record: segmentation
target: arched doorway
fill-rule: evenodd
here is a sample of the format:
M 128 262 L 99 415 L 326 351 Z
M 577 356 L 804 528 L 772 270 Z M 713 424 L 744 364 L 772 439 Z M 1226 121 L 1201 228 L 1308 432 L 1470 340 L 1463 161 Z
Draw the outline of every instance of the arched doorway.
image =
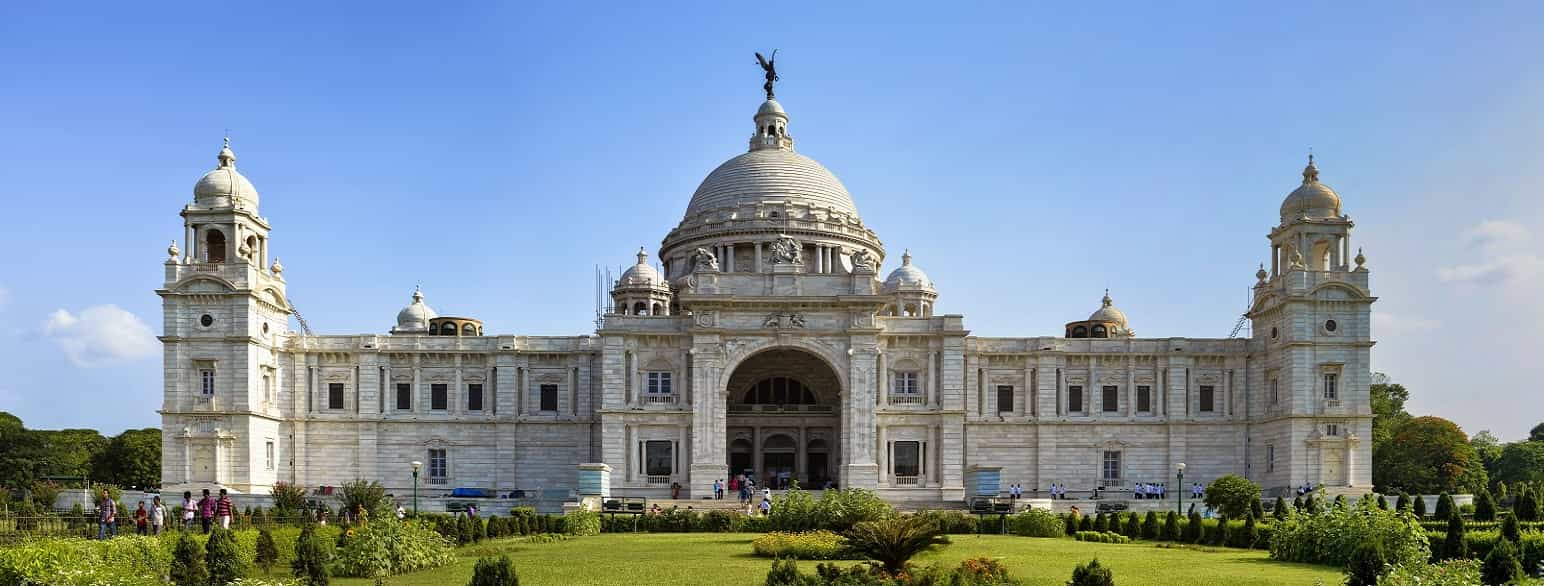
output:
M 751 476 L 761 486 L 783 488 L 796 481 L 805 488 L 820 489 L 838 477 L 839 457 L 833 447 L 839 442 L 840 422 L 838 411 L 842 381 L 827 361 L 812 353 L 798 348 L 778 347 L 755 354 L 736 366 L 727 383 L 727 462 L 731 474 Z

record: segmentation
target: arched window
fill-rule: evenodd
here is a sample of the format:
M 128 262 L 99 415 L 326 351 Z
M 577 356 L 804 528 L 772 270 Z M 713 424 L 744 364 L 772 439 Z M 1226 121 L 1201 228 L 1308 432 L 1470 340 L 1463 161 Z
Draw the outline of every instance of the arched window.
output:
M 664 315 L 663 309 L 662 305 L 658 303 L 654 303 L 652 309 L 652 315 Z
M 769 377 L 758 382 L 744 392 L 742 400 L 743 404 L 768 404 L 777 405 L 800 404 L 813 404 L 817 402 L 813 392 L 796 379 L 785 377 Z
M 475 326 L 469 323 L 463 325 L 461 329 L 461 335 L 466 336 L 476 336 L 477 334 Z
M 1107 338 L 1108 336 L 1107 328 L 1102 325 L 1095 325 L 1092 329 L 1092 338 Z
M 219 230 L 211 229 L 206 232 L 204 249 L 206 262 L 215 263 L 222 263 L 226 261 L 226 247 L 227 247 L 225 235 Z
M 1086 327 L 1081 325 L 1072 328 L 1070 338 L 1086 338 L 1088 335 L 1088 331 Z
M 635 303 L 634 308 L 634 315 L 648 315 L 648 305 L 642 301 Z
M 447 335 L 454 336 L 457 330 L 455 324 L 447 322 L 441 325 L 440 332 L 441 335 Z

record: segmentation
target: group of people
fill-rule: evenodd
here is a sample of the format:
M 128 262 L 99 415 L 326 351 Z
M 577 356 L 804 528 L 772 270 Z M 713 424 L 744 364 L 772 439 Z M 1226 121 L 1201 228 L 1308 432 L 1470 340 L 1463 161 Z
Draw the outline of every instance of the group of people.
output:
M 1315 489 L 1311 482 L 1306 482 L 1297 488 L 1296 491 L 1297 496 L 1303 496 L 1314 491 Z
M 1138 500 L 1145 500 L 1164 499 L 1167 495 L 1167 485 L 1160 483 L 1151 483 L 1139 482 L 1134 484 L 1132 489 L 1133 497 Z
M 212 497 L 209 489 L 203 489 L 201 498 L 195 503 L 189 490 L 184 492 L 182 520 L 186 529 L 193 529 L 196 521 L 204 533 L 208 533 L 216 522 L 223 529 L 229 529 L 234 510 L 233 504 L 226 490 L 222 488 L 219 492 L 218 498 Z
M 204 489 L 201 499 L 195 502 L 190 491 L 183 492 L 182 521 L 185 529 L 192 530 L 197 522 L 207 534 L 217 522 L 222 529 L 229 529 L 234 507 L 225 489 L 220 489 L 218 498 L 214 498 L 208 489 Z M 138 535 L 161 535 L 166 525 L 167 509 L 159 496 L 154 496 L 147 507 L 146 501 L 140 501 L 132 516 Z M 98 540 L 117 536 L 118 504 L 104 488 L 97 503 Z

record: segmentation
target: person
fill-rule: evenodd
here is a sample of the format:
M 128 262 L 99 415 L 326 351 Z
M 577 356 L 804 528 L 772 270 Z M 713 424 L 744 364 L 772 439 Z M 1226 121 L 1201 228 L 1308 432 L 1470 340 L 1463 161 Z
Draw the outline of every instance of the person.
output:
M 226 489 L 221 488 L 219 492 L 220 496 L 215 505 L 215 513 L 220 525 L 222 529 L 229 530 L 233 514 L 233 504 L 229 497 Z
M 723 490 L 722 481 L 718 479 L 714 480 L 712 488 L 715 500 L 722 498 Z
M 136 534 L 143 536 L 148 534 L 148 521 L 149 515 L 143 500 L 138 502 L 136 511 L 134 513 L 134 518 L 136 529 Z
M 149 514 L 151 527 L 153 535 L 159 536 L 163 533 L 166 513 L 164 504 L 159 496 L 155 496 L 152 500 L 152 505 Z
M 739 475 L 733 475 L 729 480 L 728 485 L 728 489 L 730 492 L 734 492 L 738 493 L 739 487 Z
M 199 518 L 202 530 L 206 534 L 210 532 L 216 511 L 215 500 L 211 497 L 209 489 L 202 489 L 202 498 L 198 501 Z
M 764 501 L 770 503 L 772 496 L 770 487 L 763 489 L 762 497 Z
M 404 507 L 400 504 L 396 508 L 396 516 L 399 521 L 405 519 L 406 515 L 406 511 Z
M 193 529 L 197 513 L 197 508 L 193 500 L 191 491 L 185 491 L 182 507 L 182 515 L 183 529 L 190 531 Z
M 1202 497 L 1204 492 L 1204 489 L 1200 483 L 1194 483 L 1192 490 L 1192 496 L 1198 499 Z
M 117 505 L 110 496 L 107 490 L 104 489 L 100 491 L 101 496 L 97 506 L 99 527 L 98 539 L 101 540 L 116 536 L 116 521 Z
M 467 510 L 467 515 L 476 519 L 477 515 L 477 509 L 474 503 L 473 505 L 468 505 Z
M 763 515 L 770 515 L 773 506 L 770 498 L 763 500 L 760 505 L 760 510 Z

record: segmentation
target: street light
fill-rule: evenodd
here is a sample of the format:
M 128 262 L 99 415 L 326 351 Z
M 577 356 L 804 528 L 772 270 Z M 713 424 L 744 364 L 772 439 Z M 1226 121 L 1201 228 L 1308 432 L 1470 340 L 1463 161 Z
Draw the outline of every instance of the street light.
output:
M 1178 514 L 1183 515 L 1183 497 L 1184 493 L 1183 478 L 1183 473 L 1186 467 L 1185 463 L 1181 462 L 1176 464 L 1177 475 L 1178 479 L 1176 488 L 1176 492 L 1178 496 Z
M 414 516 L 416 517 L 419 511 L 418 502 L 418 485 L 419 471 L 422 466 L 422 462 L 416 460 L 409 463 L 412 469 L 413 481 L 413 504 Z

